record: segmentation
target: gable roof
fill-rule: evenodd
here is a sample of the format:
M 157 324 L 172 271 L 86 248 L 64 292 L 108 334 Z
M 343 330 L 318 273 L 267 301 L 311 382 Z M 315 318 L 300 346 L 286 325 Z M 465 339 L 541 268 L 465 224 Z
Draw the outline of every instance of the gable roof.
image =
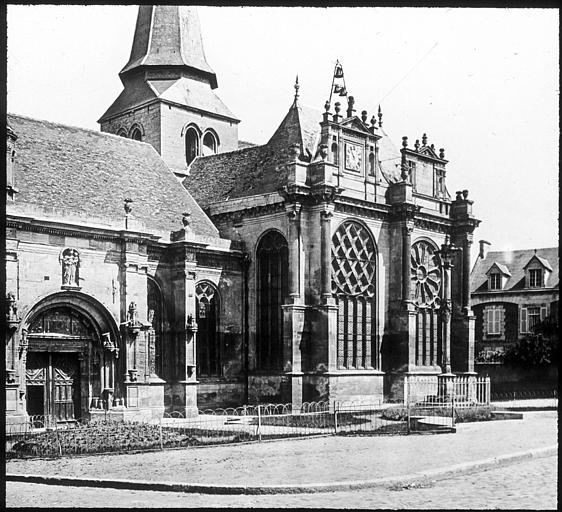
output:
M 516 290 L 523 289 L 525 284 L 525 268 L 530 259 L 535 255 L 534 249 L 524 249 L 526 250 L 502 251 L 489 251 L 484 259 L 478 258 L 471 273 L 470 280 L 470 286 L 471 292 L 484 292 L 488 291 L 488 283 L 487 272 L 494 263 L 507 267 L 511 273 L 505 285 L 504 290 Z M 536 250 L 537 257 L 552 263 L 552 273 L 549 277 L 546 289 L 557 288 L 559 284 L 559 269 L 558 248 L 553 248 L 544 248 Z
M 552 272 L 552 268 L 550 264 L 546 258 L 538 256 L 537 254 L 534 254 L 529 260 L 523 268 L 527 268 L 534 260 L 537 260 L 543 267 Z
M 212 203 L 229 199 L 276 192 L 284 183 L 284 173 L 279 171 L 279 165 L 286 162 L 285 152 L 292 144 L 298 144 L 301 148 L 301 159 L 310 162 L 315 158 L 320 138 L 322 114 L 313 108 L 302 106 L 297 102 L 293 102 L 286 115 L 267 143 L 261 146 L 245 147 L 236 151 L 196 158 L 191 164 L 189 172 L 183 183 L 193 196 L 205 208 Z M 379 142 L 379 159 L 384 177 L 389 183 L 400 180 L 400 169 L 401 155 L 385 132 L 380 128 L 378 134 L 382 136 Z M 363 123 L 358 117 L 349 118 L 350 123 Z
M 148 229 L 168 233 L 181 227 L 182 212 L 189 210 L 192 214 L 192 229 L 196 235 L 218 237 L 218 231 L 187 191 L 182 186 L 151 145 L 126 138 L 90 130 L 9 114 L 7 119 L 18 137 L 16 147 L 15 184 L 19 191 L 14 202 L 71 210 L 95 217 L 124 218 L 123 201 L 129 196 L 133 200 L 131 217 L 145 224 Z
M 506 266 L 500 263 L 494 262 L 487 272 L 486 271 L 486 275 L 490 274 L 494 268 L 497 268 L 502 274 L 507 276 L 511 276 L 511 274 Z

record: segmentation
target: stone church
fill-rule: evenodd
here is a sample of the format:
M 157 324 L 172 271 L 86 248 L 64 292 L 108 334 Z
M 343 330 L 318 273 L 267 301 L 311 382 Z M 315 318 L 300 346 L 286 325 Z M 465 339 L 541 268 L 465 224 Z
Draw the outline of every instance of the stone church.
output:
M 196 414 L 198 409 L 249 403 L 362 400 L 370 403 L 402 397 L 404 375 L 472 374 L 474 370 L 474 320 L 470 308 L 469 265 L 473 231 L 478 224 L 466 189 L 451 196 L 446 187 L 447 159 L 424 134 L 412 144 L 404 136 L 398 149 L 384 131 L 382 112 L 357 111 L 354 98 L 346 92 L 341 64 L 336 66 L 329 100 L 318 98 L 318 111 L 300 104 L 298 80 L 287 98 L 287 112 L 265 145 L 238 141 L 238 119 L 219 98 L 217 76 L 206 60 L 196 10 L 177 6 L 140 6 L 130 57 L 120 74 L 124 89 L 99 120 L 100 132 L 10 114 L 7 118 L 6 343 L 6 407 L 9 422 L 40 414 L 59 422 L 110 415 L 119 418 L 161 416 L 165 410 Z

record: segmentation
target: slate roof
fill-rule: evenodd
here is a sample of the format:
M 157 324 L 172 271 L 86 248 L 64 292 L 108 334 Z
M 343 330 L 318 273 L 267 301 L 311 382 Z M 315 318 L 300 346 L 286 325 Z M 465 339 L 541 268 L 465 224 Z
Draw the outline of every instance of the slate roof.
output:
M 507 276 L 511 276 L 511 274 L 506 266 L 500 263 L 494 262 L 494 263 L 486 273 L 488 276 L 491 271 L 492 267 L 494 267 L 498 269 L 503 274 Z
M 284 183 L 284 176 L 277 166 L 286 162 L 286 157 L 282 155 L 291 145 L 297 143 L 302 148 L 302 158 L 306 161 L 312 161 L 316 155 L 320 137 L 322 113 L 312 108 L 293 103 L 285 117 L 270 139 L 265 145 L 241 148 L 237 151 L 196 158 L 190 166 L 189 174 L 182 183 L 188 189 L 201 206 L 206 207 L 212 203 L 240 197 L 276 192 Z M 382 128 L 379 133 L 383 136 L 380 142 L 379 159 L 387 181 L 396 181 L 400 179 L 400 170 L 395 164 L 400 163 L 401 155 Z
M 495 263 L 499 266 L 507 267 L 511 275 L 507 280 L 504 290 L 516 290 L 524 288 L 524 279 L 525 273 L 524 269 L 527 264 L 535 255 L 534 249 L 528 249 L 524 250 L 504 251 L 489 251 L 484 259 L 478 258 L 471 273 L 470 279 L 470 283 L 471 292 L 484 292 L 488 291 L 488 278 L 486 274 L 490 268 Z M 552 269 L 552 272 L 548 278 L 547 288 L 558 288 L 559 282 L 559 261 L 558 248 L 543 248 L 537 250 L 536 254 L 538 258 L 546 261 Z
M 19 191 L 15 201 L 81 212 L 97 217 L 108 217 L 119 219 L 124 217 L 123 202 L 128 196 L 133 200 L 131 217 L 140 221 L 150 229 L 161 232 L 169 232 L 181 228 L 182 213 L 187 210 L 192 212 L 192 228 L 196 235 L 218 237 L 218 231 L 194 200 L 184 188 L 151 145 L 106 133 L 8 114 L 8 122 L 18 136 L 16 144 L 15 184 Z
M 198 15 L 195 8 L 183 6 L 163 5 L 141 5 L 139 9 L 131 52 L 129 61 L 119 74 L 124 74 L 142 66 L 186 66 L 209 78 L 212 89 L 217 87 L 216 75 L 207 62 L 204 52 Z

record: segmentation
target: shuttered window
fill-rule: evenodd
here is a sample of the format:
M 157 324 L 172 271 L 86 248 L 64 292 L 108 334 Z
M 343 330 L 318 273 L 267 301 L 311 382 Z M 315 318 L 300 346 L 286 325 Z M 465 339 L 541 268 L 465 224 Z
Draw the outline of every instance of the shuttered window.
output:
M 486 328 L 486 334 L 491 335 L 497 335 L 501 334 L 501 327 L 503 316 L 503 308 L 499 307 L 490 307 L 485 310 Z

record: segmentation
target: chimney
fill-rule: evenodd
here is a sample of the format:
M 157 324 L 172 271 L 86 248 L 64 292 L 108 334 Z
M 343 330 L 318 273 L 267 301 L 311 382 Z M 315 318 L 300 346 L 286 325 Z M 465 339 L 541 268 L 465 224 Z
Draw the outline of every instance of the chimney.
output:
M 479 247 L 480 245 L 479 254 L 479 258 L 484 259 L 485 259 L 491 243 L 485 240 L 479 240 Z

